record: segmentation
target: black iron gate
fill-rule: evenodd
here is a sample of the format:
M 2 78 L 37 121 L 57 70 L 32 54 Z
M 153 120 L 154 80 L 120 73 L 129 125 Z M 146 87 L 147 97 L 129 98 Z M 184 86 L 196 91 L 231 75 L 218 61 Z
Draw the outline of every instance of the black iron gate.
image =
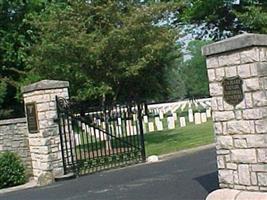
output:
M 61 144 L 61 150 L 63 159 L 64 173 L 66 174 L 72 172 L 78 175 L 86 174 L 108 169 L 132 164 L 145 161 L 145 152 L 142 119 L 143 105 L 112 106 L 104 109 L 96 108 L 88 108 L 77 106 L 77 104 L 60 97 L 56 97 L 59 129 Z

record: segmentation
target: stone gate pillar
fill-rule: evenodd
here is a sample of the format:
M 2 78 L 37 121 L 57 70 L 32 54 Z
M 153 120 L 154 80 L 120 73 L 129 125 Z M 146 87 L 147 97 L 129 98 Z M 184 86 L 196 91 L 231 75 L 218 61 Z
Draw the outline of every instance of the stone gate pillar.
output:
M 207 66 L 210 90 L 210 94 L 212 97 L 212 109 L 214 124 L 214 129 L 216 136 L 217 163 L 218 169 L 219 183 L 221 188 L 226 188 L 250 191 L 267 191 L 267 90 L 267 35 L 253 34 L 244 34 L 238 36 L 205 46 L 202 50 L 203 55 L 207 58 Z
M 62 158 L 61 154 L 59 133 L 58 128 L 58 124 L 54 121 L 57 117 L 56 102 L 55 97 L 60 96 L 66 98 L 70 97 L 68 93 L 69 82 L 65 81 L 44 80 L 24 87 L 23 86 L 22 90 L 25 107 L 27 121 L 28 125 L 29 137 L 29 144 L 32 161 L 33 173 L 35 179 L 37 180 L 39 185 L 45 185 L 53 182 L 55 176 L 63 175 L 63 171 Z

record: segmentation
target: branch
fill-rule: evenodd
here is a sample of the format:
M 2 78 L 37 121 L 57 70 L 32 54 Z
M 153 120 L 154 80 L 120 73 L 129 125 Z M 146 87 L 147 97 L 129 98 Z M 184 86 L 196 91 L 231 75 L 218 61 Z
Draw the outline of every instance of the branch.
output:
M 18 72 L 16 73 L 21 74 L 26 75 L 27 73 L 25 71 L 19 70 L 13 67 L 9 68 L 8 70 L 15 72 Z

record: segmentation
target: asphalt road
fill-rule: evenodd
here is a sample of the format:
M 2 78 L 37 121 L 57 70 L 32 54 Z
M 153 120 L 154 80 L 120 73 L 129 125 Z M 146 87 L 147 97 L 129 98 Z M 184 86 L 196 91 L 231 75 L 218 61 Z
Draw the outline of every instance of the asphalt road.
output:
M 129 167 L 117 170 L 113 170 L 85 176 L 70 180 L 58 182 L 49 186 L 30 189 L 3 194 L 0 194 L 0 200 L 202 200 L 212 191 L 218 188 L 218 183 L 216 169 L 216 160 L 214 148 L 200 151 L 183 156 L 173 157 L 160 162 L 149 164 L 143 164 Z

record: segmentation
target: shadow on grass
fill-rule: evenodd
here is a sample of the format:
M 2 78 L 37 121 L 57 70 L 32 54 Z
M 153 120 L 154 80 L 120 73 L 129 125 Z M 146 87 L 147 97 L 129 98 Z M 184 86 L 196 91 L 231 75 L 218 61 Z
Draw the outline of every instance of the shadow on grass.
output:
M 219 189 L 218 179 L 218 175 L 217 171 L 215 172 L 198 177 L 193 180 L 195 180 L 209 193 L 217 189 Z

